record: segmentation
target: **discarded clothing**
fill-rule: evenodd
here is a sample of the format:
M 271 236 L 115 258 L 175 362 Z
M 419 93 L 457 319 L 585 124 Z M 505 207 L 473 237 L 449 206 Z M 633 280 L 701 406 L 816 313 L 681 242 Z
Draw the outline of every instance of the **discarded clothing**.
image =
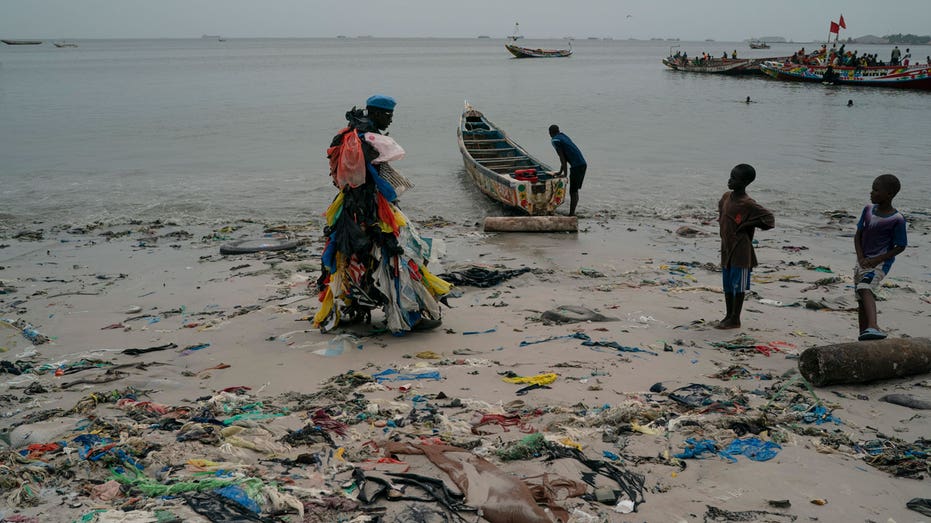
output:
M 737 455 L 743 455 L 754 461 L 766 461 L 771 459 L 777 455 L 777 450 L 781 450 L 781 446 L 772 441 L 763 441 L 758 438 L 751 437 L 744 439 L 736 439 L 726 448 L 722 452 L 730 456 Z
M 578 332 L 567 335 L 549 337 L 544 339 L 532 341 L 524 341 L 520 342 L 519 346 L 522 347 L 551 341 L 559 339 L 575 338 L 585 340 L 590 340 L 590 338 L 587 334 Z
M 485 268 L 476 266 L 467 269 L 445 273 L 437 276 L 454 285 L 463 286 L 472 286 L 482 288 L 488 288 L 532 270 L 528 267 L 517 269 L 510 269 L 502 270 Z
M 379 383 L 386 381 L 401 381 L 423 379 L 429 379 L 438 380 L 442 379 L 438 371 L 428 371 L 417 373 L 411 373 L 403 374 L 394 369 L 387 369 L 371 376 Z
M 623 346 L 613 341 L 596 341 L 591 340 L 587 341 L 583 341 L 581 345 L 593 347 L 608 347 L 613 348 L 621 352 L 628 352 L 635 353 L 640 352 L 658 356 L 657 353 L 649 350 L 643 349 L 637 347 Z
M 548 310 L 542 314 L 541 319 L 545 321 L 559 324 L 585 322 L 587 321 L 596 322 L 620 321 L 618 318 L 608 317 L 584 307 L 572 305 L 561 305 L 554 309 Z
M 554 373 L 544 373 L 533 376 L 523 376 L 505 377 L 501 379 L 507 383 L 518 384 L 528 384 L 547 385 L 555 382 L 558 377 L 558 375 Z
M 424 445 L 390 442 L 385 449 L 388 454 L 423 454 L 436 466 L 448 474 L 453 483 L 465 494 L 469 505 L 476 506 L 482 510 L 482 516 L 491 523 L 552 523 L 550 516 L 536 504 L 533 495 L 528 486 L 513 476 L 505 473 L 493 464 L 460 448 L 444 445 Z M 465 459 L 457 459 L 446 456 L 446 452 L 466 454 Z

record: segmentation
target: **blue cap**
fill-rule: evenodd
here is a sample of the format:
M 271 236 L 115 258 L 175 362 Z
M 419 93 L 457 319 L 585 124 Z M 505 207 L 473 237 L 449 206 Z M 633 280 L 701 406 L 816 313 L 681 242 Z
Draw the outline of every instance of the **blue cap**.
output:
M 367 107 L 374 107 L 389 111 L 393 111 L 396 105 L 396 101 L 391 97 L 386 95 L 376 94 L 367 99 L 366 104 Z

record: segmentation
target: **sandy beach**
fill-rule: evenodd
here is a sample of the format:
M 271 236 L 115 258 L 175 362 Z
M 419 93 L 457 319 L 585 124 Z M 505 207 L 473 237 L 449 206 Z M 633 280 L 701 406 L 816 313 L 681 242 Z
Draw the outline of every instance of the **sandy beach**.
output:
M 643 217 L 583 213 L 578 234 L 484 234 L 478 224 L 414 216 L 423 235 L 445 240 L 446 252 L 434 274 L 472 267 L 531 270 L 488 288 L 461 286 L 439 329 L 396 337 L 381 329 L 382 313 L 375 311 L 372 325 L 353 325 L 323 335 L 308 322 L 318 302 L 309 284 L 319 275 L 320 224 L 229 223 L 188 226 L 165 221 L 128 224 L 39 224 L 0 230 L 0 410 L 3 441 L 0 445 L 0 521 L 385 521 L 535 522 L 567 515 L 575 522 L 826 521 L 930 521 L 905 503 L 928 495 L 928 457 L 901 454 L 931 434 L 928 412 L 880 401 L 887 394 L 906 393 L 931 402 L 929 375 L 809 390 L 797 376 L 798 355 L 807 348 L 856 340 L 856 305 L 851 288 L 855 208 L 845 213 L 824 213 L 824 226 L 814 231 L 778 227 L 757 235 L 758 266 L 739 331 L 711 328 L 724 314 L 714 216 Z M 911 222 L 909 248 L 898 258 L 878 304 L 880 326 L 893 337 L 929 337 L 931 270 L 925 247 L 929 223 Z M 748 437 L 780 445 L 766 461 L 711 453 L 688 459 L 686 440 L 713 442 L 718 450 Z M 296 250 L 225 256 L 218 249 L 231 241 L 272 235 L 302 240 Z M 565 305 L 586 307 L 610 321 L 544 322 L 542 314 Z M 451 510 L 416 486 L 424 476 L 443 481 L 456 500 Z M 441 454 L 463 477 L 468 489 L 420 452 L 429 445 L 459 447 Z M 380 483 L 371 477 L 387 478 L 388 494 L 366 505 Z M 506 377 L 537 377 L 541 387 L 516 393 L 534 382 L 508 383 Z M 530 492 L 548 494 L 549 504 L 523 503 Z M 236 516 L 235 496 L 259 510 Z M 418 474 L 406 484 L 388 473 Z

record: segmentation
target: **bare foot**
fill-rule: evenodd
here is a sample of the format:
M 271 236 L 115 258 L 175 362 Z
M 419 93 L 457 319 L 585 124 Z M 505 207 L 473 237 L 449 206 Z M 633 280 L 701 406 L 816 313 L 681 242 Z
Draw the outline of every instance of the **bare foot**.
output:
M 729 319 L 731 318 L 726 318 L 718 323 L 714 328 L 724 330 L 731 329 L 737 329 L 741 327 L 739 320 Z

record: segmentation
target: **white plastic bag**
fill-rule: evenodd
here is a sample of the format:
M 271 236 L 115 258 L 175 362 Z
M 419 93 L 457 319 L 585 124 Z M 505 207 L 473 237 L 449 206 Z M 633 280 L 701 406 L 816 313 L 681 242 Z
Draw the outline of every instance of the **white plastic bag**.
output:
M 404 149 L 391 138 L 377 133 L 365 133 L 364 137 L 366 141 L 371 145 L 379 152 L 379 156 L 372 161 L 373 164 L 377 164 L 404 159 L 405 153 Z

